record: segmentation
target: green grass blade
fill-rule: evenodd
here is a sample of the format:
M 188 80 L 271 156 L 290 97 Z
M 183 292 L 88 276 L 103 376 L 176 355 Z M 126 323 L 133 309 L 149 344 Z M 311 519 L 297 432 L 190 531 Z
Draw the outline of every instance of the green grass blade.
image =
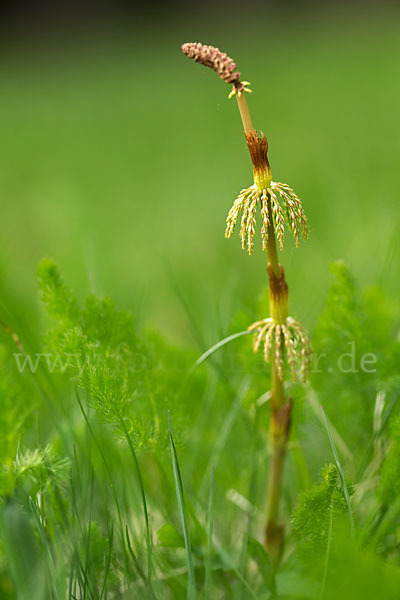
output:
M 192 552 L 189 534 L 188 530 L 184 496 L 182 480 L 175 446 L 172 434 L 169 410 L 168 412 L 168 420 L 169 436 L 172 460 L 172 464 L 176 490 L 179 511 L 182 527 L 185 545 L 188 574 L 188 591 L 187 596 L 188 600 L 194 600 L 196 597 L 196 590 Z
M 248 557 L 248 546 L 250 527 L 250 515 L 247 511 L 245 514 L 245 524 L 242 539 L 241 547 L 238 564 L 238 570 L 245 579 L 246 576 L 246 568 Z M 242 597 L 243 589 L 242 583 L 241 585 L 236 587 L 235 592 L 234 598 L 237 599 Z
M 344 474 L 338 455 L 334 441 L 332 436 L 327 418 L 324 410 L 321 404 L 320 406 L 325 425 L 330 443 L 335 460 L 341 479 L 346 502 L 348 510 L 351 536 L 353 539 L 354 535 L 354 519 L 350 501 L 350 498 Z
M 131 542 L 129 532 L 128 526 L 126 524 L 125 531 L 126 541 L 128 550 L 133 562 L 135 565 L 142 579 L 146 582 L 146 579 L 145 574 L 142 569 L 139 563 L 137 558 L 134 553 Z
M 124 554 L 127 570 L 128 571 L 129 556 L 125 538 L 120 505 L 117 493 L 116 492 L 109 464 L 102 447 L 91 425 L 88 417 L 85 411 L 77 388 L 75 388 L 75 392 L 79 407 L 83 416 L 90 433 L 100 454 L 105 470 L 109 482 L 110 488 L 114 501 L 117 513 L 117 517 L 120 531 L 120 536 Z M 144 580 L 146 579 L 143 572 L 140 568 L 139 573 Z
M 344 457 L 352 464 L 354 463 L 354 458 L 353 454 L 330 420 L 325 416 L 328 422 L 331 435 L 334 441 L 336 446 Z M 323 416 L 320 410 L 321 404 L 317 395 L 313 389 L 310 389 L 307 398 L 309 403 L 317 418 L 321 423 L 321 424 L 325 425 L 325 421 Z
M 196 361 L 192 367 L 190 371 L 191 372 L 198 368 L 202 364 L 211 356 L 217 351 L 221 348 L 238 338 L 244 336 L 249 335 L 254 333 L 254 331 L 243 330 L 243 331 L 233 334 L 221 340 L 211 347 L 200 356 Z
M 148 578 L 147 584 L 151 592 L 152 590 L 152 541 L 150 532 L 149 519 L 146 497 L 140 468 L 136 453 L 124 420 L 120 415 L 120 422 L 123 429 L 134 464 L 136 473 L 138 479 L 142 504 L 143 513 L 145 522 L 147 553 L 147 580 Z
M 196 320 L 178 284 L 168 257 L 164 257 L 164 264 L 167 276 L 172 289 L 180 302 L 186 314 L 191 325 L 194 337 L 200 348 L 205 346 L 202 329 L 197 325 Z
M 44 554 L 45 554 L 50 577 L 50 586 L 55 594 L 54 598 L 58 598 L 58 592 L 59 592 L 57 584 L 57 574 L 56 569 L 51 551 L 48 544 L 46 534 L 43 527 L 40 516 L 38 506 L 30 495 L 29 499 L 29 503 L 36 527 L 38 531 Z
M 35 537 L 31 522 L 23 508 L 12 499 L 0 506 L 0 540 L 5 559 L 5 564 L 10 573 L 18 600 L 42 600 L 47 597 L 48 593 L 46 577 L 42 556 Z
M 398 497 L 388 508 L 382 517 L 375 531 L 371 536 L 369 531 L 368 534 L 368 542 L 372 548 L 376 549 L 390 529 L 394 530 L 397 525 L 399 517 L 400 511 L 400 497 Z
M 212 465 L 216 468 L 233 427 L 241 408 L 243 400 L 249 391 L 252 381 L 251 376 L 246 376 L 242 381 L 236 396 L 223 424 L 218 437 L 213 447 L 212 453 L 208 462 L 202 482 L 200 486 L 200 496 L 204 495 L 204 493 L 209 483 Z
M 71 541 L 74 549 L 73 554 L 79 587 L 79 597 L 83 598 L 86 588 L 89 590 L 89 597 L 94 599 L 98 597 L 97 593 L 91 586 L 91 581 L 86 576 L 86 569 L 81 560 L 76 540 L 71 537 Z M 76 521 L 81 539 L 83 544 L 86 544 L 86 533 L 84 523 L 82 520 L 83 516 L 82 512 L 77 502 L 78 500 L 74 482 L 71 480 L 71 496 L 73 513 L 73 517 Z M 80 471 L 80 464 L 75 446 L 74 447 L 74 455 L 78 485 L 79 497 L 84 501 L 85 505 L 87 500 L 82 497 L 82 479 Z
M 211 473 L 209 494 L 208 507 L 208 517 L 207 540 L 207 552 L 205 564 L 205 599 L 210 600 L 212 592 L 212 562 L 213 544 L 212 540 L 213 536 L 213 519 L 214 497 L 214 467 L 211 467 Z
M 203 350 L 207 345 L 205 342 L 202 330 L 197 324 L 188 304 L 185 299 L 183 294 L 176 280 L 171 267 L 167 259 L 166 264 L 167 272 L 171 285 L 184 309 L 192 326 L 194 337 L 200 349 Z M 220 364 L 216 362 L 211 362 L 212 365 L 218 373 L 221 379 L 229 391 L 229 393 L 232 393 L 229 379 L 222 368 Z M 199 366 L 196 360 L 196 367 L 195 365 L 188 371 L 187 376 L 183 379 L 181 394 L 183 394 L 187 380 L 189 379 L 193 371 Z M 207 356 L 208 359 L 214 352 L 210 352 Z M 210 348 L 206 353 L 213 349 Z M 244 335 L 244 331 L 240 333 Z
M 239 570 L 235 565 L 234 562 L 226 551 L 221 547 L 223 546 L 218 546 L 216 550 L 225 566 L 229 568 L 236 576 L 241 583 L 242 583 L 248 594 L 247 594 L 246 598 L 253 598 L 254 600 L 258 600 L 258 596 L 243 576 Z
M 326 583 L 328 570 L 332 537 L 333 515 L 333 505 L 331 500 L 329 518 L 329 524 L 326 551 L 324 561 L 324 567 L 319 598 L 319 600 L 323 600 L 325 592 Z
M 263 580 L 266 587 L 269 591 L 273 599 L 276 597 L 276 571 L 272 564 L 269 556 L 265 548 L 258 540 L 250 536 L 248 538 L 248 556 L 251 557 L 258 567 L 259 572 Z
M 108 553 L 105 549 L 104 566 L 104 570 L 103 583 L 100 596 L 100 600 L 107 599 L 107 588 L 106 588 L 108 576 L 110 571 L 111 559 L 113 551 L 113 527 L 111 523 L 111 529 L 109 534 L 108 545 Z
M 381 436 L 387 425 L 390 417 L 397 403 L 400 396 L 400 393 L 397 391 L 383 415 L 381 426 L 378 431 L 375 432 L 371 438 L 368 444 L 363 457 L 361 461 L 360 466 L 357 473 L 357 480 L 361 479 L 362 476 L 367 466 L 367 464 L 373 450 L 374 445 L 377 439 Z
M 94 475 L 93 466 L 91 467 L 90 484 L 90 489 L 89 512 L 89 517 L 87 529 L 87 536 L 85 531 L 86 541 L 85 539 L 86 553 L 84 575 L 85 582 L 87 582 L 89 577 L 90 553 L 91 530 L 92 526 L 93 495 L 94 483 Z M 84 600 L 86 600 L 88 587 L 89 586 L 85 585 L 84 592 Z

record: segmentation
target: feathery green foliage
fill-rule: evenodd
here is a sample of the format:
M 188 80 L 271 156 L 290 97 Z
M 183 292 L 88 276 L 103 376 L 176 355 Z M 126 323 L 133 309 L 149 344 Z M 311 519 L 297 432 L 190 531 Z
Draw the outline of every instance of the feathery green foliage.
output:
M 0 346 L 0 462 L 1 466 L 0 477 L 0 497 L 12 494 L 14 491 L 18 474 L 18 461 L 22 459 L 17 449 L 24 443 L 26 430 L 32 425 L 32 417 L 37 405 L 37 393 L 29 379 L 29 375 L 21 374 L 18 370 L 13 354 L 17 350 L 12 341 L 6 346 Z
M 400 494 L 400 416 L 396 416 L 391 423 L 387 454 L 384 461 L 381 474 L 380 489 L 380 494 L 384 503 L 389 506 L 397 500 Z
M 380 302 L 379 298 L 364 300 L 347 267 L 341 262 L 330 265 L 334 278 L 325 306 L 313 334 L 313 349 L 315 357 L 312 373 L 312 385 L 319 395 L 328 414 L 332 419 L 339 432 L 345 432 L 351 440 L 350 448 L 359 456 L 372 434 L 375 402 L 378 392 L 391 392 L 399 388 L 399 378 L 396 358 L 400 351 L 400 343 L 394 337 L 396 320 L 394 309 L 391 313 L 381 314 L 376 308 Z
M 328 464 L 321 470 L 319 483 L 315 484 L 308 490 L 303 492 L 299 498 L 298 503 L 292 515 L 291 522 L 293 531 L 298 541 L 297 549 L 302 558 L 308 561 L 315 560 L 317 556 L 322 558 L 327 545 L 330 532 L 329 520 L 333 518 L 333 528 L 338 516 L 344 515 L 347 511 L 347 507 L 337 467 L 333 464 Z
M 65 489 L 69 484 L 70 468 L 70 460 L 59 456 L 52 451 L 51 447 L 48 445 L 43 448 L 37 447 L 33 450 L 27 449 L 23 450 L 19 450 L 14 465 L 14 471 L 16 483 L 16 488 L 20 487 L 24 488 L 24 494 L 31 496 L 36 496 L 39 492 L 43 492 L 50 486 L 57 488 L 61 491 Z
M 38 272 L 42 300 L 56 324 L 46 337 L 46 350 L 50 352 L 53 363 L 59 371 L 66 373 L 73 383 L 85 391 L 90 403 L 96 410 L 101 419 L 114 425 L 122 436 L 127 431 L 134 441 L 136 447 L 151 447 L 158 444 L 165 446 L 168 438 L 166 432 L 160 429 L 160 421 L 166 419 L 167 410 L 174 408 L 179 400 L 181 377 L 190 364 L 187 356 L 167 346 L 159 336 L 152 334 L 144 338 L 137 335 L 131 314 L 116 309 L 111 299 L 89 295 L 81 307 L 72 293 L 63 283 L 55 263 L 47 259 L 41 262 Z M 183 414 L 177 411 L 178 420 Z

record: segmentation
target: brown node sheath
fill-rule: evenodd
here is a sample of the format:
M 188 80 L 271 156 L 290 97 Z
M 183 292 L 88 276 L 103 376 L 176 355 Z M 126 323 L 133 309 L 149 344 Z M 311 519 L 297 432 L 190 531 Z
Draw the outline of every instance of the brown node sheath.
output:
M 265 532 L 265 544 L 270 556 L 272 562 L 275 566 L 279 565 L 280 560 L 283 552 L 284 538 L 285 531 L 283 525 L 279 525 L 272 521 L 268 521 L 266 525 Z
M 254 168 L 258 171 L 263 171 L 270 168 L 270 167 L 267 155 L 268 149 L 268 143 L 266 137 L 262 131 L 260 136 L 257 131 L 253 129 L 253 131 L 245 135 L 251 158 Z
M 253 169 L 254 183 L 260 191 L 268 189 L 271 182 L 271 171 L 267 155 L 268 149 L 268 143 L 263 131 L 260 136 L 257 131 L 253 129 L 249 132 L 244 131 L 251 158 L 253 165 Z
M 293 399 L 291 396 L 288 401 L 282 406 L 278 407 L 273 403 L 271 403 L 271 409 L 272 413 L 271 418 L 271 426 L 270 431 L 272 438 L 272 442 L 278 445 L 281 444 L 283 451 L 286 451 L 286 443 L 289 436 L 293 403 Z
M 237 92 L 241 92 L 245 87 L 240 80 L 240 73 L 237 69 L 236 63 L 225 53 L 213 46 L 208 45 L 204 45 L 201 43 L 192 43 L 188 42 L 183 44 L 181 48 L 184 54 L 189 58 L 194 59 L 194 61 L 211 68 L 217 73 L 222 80 L 229 84 L 233 84 Z
M 288 286 L 286 281 L 283 267 L 279 263 L 280 273 L 280 277 L 277 277 L 270 263 L 268 263 L 267 269 L 269 277 L 270 289 L 270 296 L 274 304 L 284 305 L 288 303 Z

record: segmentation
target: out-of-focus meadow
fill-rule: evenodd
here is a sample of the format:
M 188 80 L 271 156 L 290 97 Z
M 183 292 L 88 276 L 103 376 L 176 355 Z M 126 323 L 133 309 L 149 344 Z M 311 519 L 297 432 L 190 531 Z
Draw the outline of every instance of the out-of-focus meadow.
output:
M 311 328 L 323 304 L 329 282 L 328 263 L 337 258 L 346 260 L 360 284 L 383 283 L 392 294 L 398 293 L 399 242 L 400 136 L 399 20 L 396 12 L 374 14 L 342 9 L 331 13 L 237 15 L 237 19 L 183 17 L 177 22 L 149 21 L 145 27 L 132 26 L 104 29 L 96 35 L 60 35 L 60 39 L 3 39 L 1 47 L 0 118 L 1 146 L 0 177 L 1 216 L 0 223 L 0 282 L 3 302 L 20 320 L 31 321 L 38 314 L 35 270 L 41 256 L 55 257 L 72 287 L 83 295 L 89 290 L 109 293 L 122 306 L 130 309 L 175 340 L 191 341 L 190 326 L 175 289 L 179 287 L 199 325 L 212 343 L 239 307 L 243 308 L 266 285 L 265 258 L 257 242 L 254 258 L 241 251 L 238 239 L 224 240 L 224 221 L 237 192 L 251 183 L 252 172 L 235 100 L 227 101 L 228 88 L 212 73 L 190 63 L 180 52 L 181 42 L 201 40 L 218 46 L 233 55 L 244 78 L 252 83 L 253 93 L 249 100 L 255 126 L 268 136 L 273 179 L 289 183 L 301 197 L 311 225 L 310 240 L 296 251 L 289 237 L 283 258 L 296 315 Z

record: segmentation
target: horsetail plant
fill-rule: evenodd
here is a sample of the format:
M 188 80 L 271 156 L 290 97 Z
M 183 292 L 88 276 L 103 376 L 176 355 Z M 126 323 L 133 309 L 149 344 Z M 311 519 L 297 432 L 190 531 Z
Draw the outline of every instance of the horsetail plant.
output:
M 240 230 L 241 247 L 251 255 L 255 243 L 257 206 L 260 206 L 262 249 L 266 251 L 268 263 L 270 316 L 251 324 L 248 331 L 254 331 L 254 352 L 258 351 L 263 344 L 265 362 L 271 363 L 271 411 L 269 435 L 269 450 L 270 454 L 266 511 L 265 546 L 274 565 L 279 565 L 284 543 L 284 529 L 280 521 L 279 511 L 284 463 L 289 437 L 293 399 L 285 395 L 284 384 L 286 363 L 292 380 L 306 381 L 310 371 L 311 347 L 307 332 L 298 321 L 288 315 L 288 289 L 283 268 L 278 259 L 277 242 L 282 251 L 284 244 L 285 227 L 291 232 L 298 247 L 301 234 L 306 240 L 309 232 L 307 219 L 299 197 L 286 183 L 273 182 L 268 157 L 268 142 L 263 132 L 258 132 L 253 126 L 246 99 L 246 93 L 250 93 L 249 82 L 243 81 L 234 61 L 217 48 L 199 43 L 186 43 L 181 47 L 184 54 L 195 61 L 216 71 L 221 79 L 232 86 L 229 98 L 236 97 L 245 135 L 253 166 L 253 184 L 240 192 L 228 214 L 225 233 L 226 238 L 231 238 L 241 211 Z

